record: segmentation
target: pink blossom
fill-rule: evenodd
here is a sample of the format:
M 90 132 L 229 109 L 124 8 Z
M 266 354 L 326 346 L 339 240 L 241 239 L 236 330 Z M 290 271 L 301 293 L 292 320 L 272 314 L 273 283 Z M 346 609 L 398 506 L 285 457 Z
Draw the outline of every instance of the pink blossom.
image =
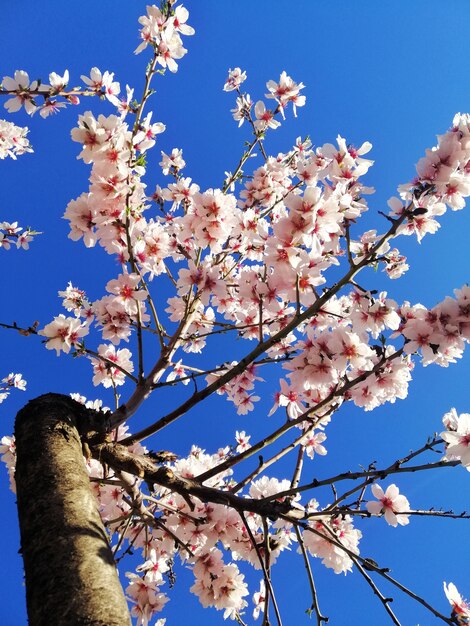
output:
M 69 282 L 66 289 L 58 292 L 59 297 L 64 298 L 62 303 L 65 309 L 70 312 L 73 311 L 76 317 L 86 317 L 89 321 L 92 317 L 91 306 L 86 296 L 85 292 L 73 286 L 71 282 Z
M 90 72 L 90 77 L 83 75 L 81 77 L 85 84 L 91 89 L 98 92 L 102 92 L 105 97 L 109 99 L 114 98 L 120 93 L 120 86 L 118 82 L 113 82 L 114 74 L 107 71 L 103 73 L 96 67 L 93 67 Z
M 16 93 L 14 97 L 7 100 L 4 105 L 7 110 L 11 113 L 19 111 L 23 105 L 27 114 L 32 115 L 36 109 L 36 104 L 31 93 L 37 89 L 38 85 L 37 81 L 30 82 L 28 74 L 22 70 L 16 70 L 13 78 L 5 76 L 2 81 L 2 85 L 5 90 Z
M 249 441 L 251 437 L 250 435 L 246 435 L 245 431 L 236 431 L 235 438 L 237 443 L 236 452 L 239 453 L 243 452 L 249 449 L 251 445 Z
M 226 92 L 235 90 L 239 88 L 242 83 L 246 80 L 247 76 L 245 71 L 243 71 L 238 67 L 233 69 L 229 69 L 228 77 L 225 83 L 223 88 Z
M 173 26 L 175 30 L 186 36 L 192 36 L 195 32 L 194 28 L 193 28 L 186 23 L 189 17 L 189 13 L 187 9 L 181 5 L 174 7 L 173 22 Z
M 144 152 L 153 147 L 156 142 L 155 138 L 157 134 L 160 134 L 164 132 L 166 127 L 161 122 L 151 123 L 152 112 L 150 112 L 142 122 L 137 133 L 135 135 L 133 141 L 134 145 L 139 152 Z
M 440 434 L 441 438 L 446 442 L 446 458 L 451 459 L 457 459 L 461 461 L 462 465 L 470 471 L 470 414 L 464 413 L 458 415 L 453 408 L 450 414 L 446 414 L 443 419 L 445 427 L 448 429 Z
M 144 579 L 147 581 L 158 585 L 164 583 L 162 574 L 168 571 L 169 568 L 166 560 L 157 554 L 156 548 L 151 548 L 150 551 L 148 560 L 143 564 L 136 568 L 136 572 L 144 572 Z
M 9 387 L 15 388 L 20 390 L 25 391 L 27 382 L 23 378 L 21 373 L 10 373 L 7 377 L 3 378 L 1 382 L 5 384 Z
M 137 314 L 139 303 L 147 299 L 147 295 L 146 291 L 139 289 L 140 279 L 140 275 L 132 273 L 132 274 L 120 274 L 117 279 L 110 280 L 105 287 L 108 293 L 114 294 L 116 303 L 122 304 L 126 312 L 131 316 Z
M 0 159 L 3 159 L 7 157 L 14 159 L 19 155 L 29 152 L 33 152 L 32 148 L 26 136 L 29 131 L 27 127 L 20 127 L 6 120 L 0 120 Z
M 76 346 L 81 338 L 89 333 L 89 329 L 87 325 L 83 325 L 79 319 L 65 316 L 61 314 L 53 319 L 53 321 L 45 326 L 45 327 L 37 333 L 47 338 L 45 345 L 47 349 L 55 349 L 58 357 L 61 351 L 68 353 L 73 346 Z
M 255 106 L 255 112 L 256 120 L 254 123 L 256 129 L 261 133 L 265 131 L 269 128 L 274 129 L 278 128 L 280 126 L 280 122 L 274 119 L 274 112 L 266 108 L 265 104 L 261 101 L 258 101 Z
M 236 107 L 231 110 L 234 120 L 239 122 L 238 126 L 241 126 L 245 120 L 249 118 L 251 107 L 254 105 L 249 94 L 244 94 L 236 99 Z
M 10 489 L 16 494 L 15 474 L 16 458 L 16 451 L 15 438 L 13 437 L 3 436 L 0 440 L 0 459 L 6 466 L 9 475 L 10 483 Z
M 182 157 L 182 150 L 174 148 L 171 153 L 171 155 L 166 155 L 163 151 L 161 152 L 162 158 L 160 165 L 162 167 L 162 171 L 164 175 L 168 175 L 171 171 L 177 172 L 184 168 L 186 164 Z
M 98 348 L 98 354 L 102 359 L 90 357 L 93 367 L 93 384 L 96 386 L 101 384 L 106 388 L 116 385 L 117 386 L 124 385 L 126 378 L 122 368 L 125 372 L 132 373 L 134 369 L 131 359 L 131 352 L 127 349 L 116 349 L 114 345 L 109 345 L 101 344 Z M 121 369 L 112 366 L 112 363 L 119 365 Z
M 327 567 L 332 569 L 336 573 L 346 573 L 352 570 L 353 562 L 349 555 L 338 546 L 332 543 L 332 539 L 341 544 L 350 551 L 359 555 L 359 541 L 363 534 L 358 530 L 354 528 L 351 517 L 347 515 L 342 518 L 338 517 L 334 517 L 321 519 L 309 524 L 316 532 L 311 532 L 307 528 L 303 534 L 303 539 L 305 546 L 310 553 L 314 556 L 322 559 L 322 563 Z
M 278 82 L 271 80 L 266 85 L 270 93 L 265 96 L 274 99 L 278 102 L 280 111 L 284 118 L 284 109 L 290 101 L 293 103 L 294 113 L 296 116 L 296 107 L 305 105 L 306 100 L 305 96 L 299 94 L 300 90 L 304 88 L 303 83 L 296 83 L 283 71 Z
M 182 384 L 188 385 L 191 379 L 190 379 L 184 366 L 181 359 L 177 363 L 172 364 L 173 370 L 167 375 L 166 382 L 177 381 L 183 377 Z
M 383 489 L 377 484 L 373 484 L 371 488 L 373 495 L 377 498 L 378 502 L 372 501 L 366 504 L 367 510 L 373 515 L 379 515 L 384 514 L 385 519 L 388 524 L 395 527 L 398 525 L 408 525 L 410 516 L 405 514 L 411 509 L 409 503 L 406 497 L 400 494 L 396 485 L 390 485 L 384 493 Z
M 453 583 L 448 584 L 444 581 L 444 592 L 452 608 L 452 617 L 457 617 L 457 624 L 467 624 L 470 619 L 470 606 L 468 602 L 464 600 Z
M 300 401 L 301 397 L 300 395 L 293 386 L 289 385 L 285 379 L 280 379 L 280 391 L 275 394 L 275 403 L 268 414 L 271 415 L 276 411 L 279 406 L 286 406 L 287 416 L 291 419 L 295 419 L 305 411 L 305 408 Z
M 313 459 L 315 453 L 322 456 L 327 454 L 327 450 L 322 444 L 327 438 L 324 432 L 319 432 L 315 433 L 313 432 L 306 435 L 304 439 L 302 440 L 301 445 L 305 447 L 305 450 L 309 458 Z
M 260 612 L 264 612 L 266 600 L 266 596 L 265 583 L 263 579 L 260 582 L 260 586 L 259 591 L 254 593 L 252 599 L 255 606 L 253 613 L 253 617 L 255 620 L 259 618 Z

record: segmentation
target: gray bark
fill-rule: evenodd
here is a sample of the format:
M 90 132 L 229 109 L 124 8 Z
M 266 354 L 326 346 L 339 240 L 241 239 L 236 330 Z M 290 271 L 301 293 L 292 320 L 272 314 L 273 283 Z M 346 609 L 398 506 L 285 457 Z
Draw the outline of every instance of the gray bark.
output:
M 32 401 L 18 413 L 15 426 L 17 453 L 16 481 L 22 552 L 25 570 L 27 605 L 30 626 L 129 626 L 131 622 L 126 601 L 118 576 L 104 527 L 101 520 L 85 467 L 79 431 L 83 433 L 83 424 L 90 420 L 90 412 L 68 397 L 56 394 L 47 394 Z

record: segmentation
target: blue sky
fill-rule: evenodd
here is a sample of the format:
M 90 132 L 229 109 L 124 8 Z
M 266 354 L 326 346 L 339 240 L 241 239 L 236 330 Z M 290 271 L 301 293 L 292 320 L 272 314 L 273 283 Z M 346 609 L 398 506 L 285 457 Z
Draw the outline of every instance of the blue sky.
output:
M 278 78 L 282 70 L 306 85 L 307 105 L 268 137 L 267 148 L 271 154 L 288 150 L 297 136 L 309 135 L 315 145 L 334 141 L 338 133 L 354 144 L 372 141 L 374 165 L 365 181 L 376 188 L 363 229 L 383 226 L 375 210 L 384 210 L 397 185 L 413 177 L 415 163 L 450 125 L 455 112 L 470 110 L 470 84 L 466 67 L 470 52 L 468 29 L 470 6 L 465 0 L 392 2 L 246 1 L 189 0 L 185 3 L 197 35 L 184 40 L 189 53 L 179 64 L 179 73 L 158 80 L 151 104 L 155 119 L 165 123 L 168 131 L 159 138 L 147 179 L 150 190 L 163 180 L 158 168 L 159 150 L 183 149 L 189 175 L 203 188 L 221 187 L 225 170 L 233 170 L 249 132 L 231 119 L 235 96 L 221 91 L 229 67 L 239 66 L 248 72 L 246 87 L 255 101 L 264 96 L 266 80 Z M 13 161 L 1 161 L 0 220 L 17 221 L 43 232 L 28 252 L 0 251 L 3 265 L 2 321 L 29 324 L 38 319 L 42 326 L 61 312 L 58 294 L 70 280 L 87 291 L 91 299 L 101 298 L 105 283 L 118 272 L 114 261 L 99 249 L 87 250 L 67 239 L 68 225 L 61 218 L 68 202 L 87 189 L 88 168 L 76 160 L 77 146 L 69 138 L 79 112 L 112 113 L 111 105 L 90 100 L 46 120 L 21 114 L 6 119 L 31 127 L 30 138 L 36 152 Z M 23 68 L 34 78 L 69 69 L 73 85 L 94 66 L 115 72 L 117 80 L 141 90 L 147 55 L 133 56 L 137 40 L 137 18 L 145 12 L 145 2 L 113 0 L 69 2 L 24 0 L 2 6 L 1 77 Z M 408 400 L 365 414 L 346 405 L 328 430 L 328 457 L 317 459 L 311 471 L 319 478 L 377 460 L 383 466 L 423 443 L 428 435 L 441 429 L 440 418 L 451 407 L 468 412 L 469 355 L 449 369 L 416 366 Z M 393 569 L 393 574 L 447 613 L 441 581 L 454 581 L 464 594 L 470 595 L 467 566 L 470 555 L 467 521 L 414 519 L 406 529 L 391 529 L 381 519 L 367 522 L 360 552 Z M 410 237 L 396 243 L 409 259 L 411 269 L 401 280 L 392 282 L 369 274 L 370 286 L 388 290 L 392 298 L 433 305 L 468 281 L 468 211 L 445 215 L 440 232 L 418 244 Z M 16 412 L 27 399 L 48 391 L 77 392 L 112 403 L 111 393 L 92 387 L 89 363 L 46 351 L 37 339 L 2 332 L 1 376 L 20 370 L 28 381 L 28 392 L 14 395 L 0 407 L 0 434 L 10 434 Z M 272 404 L 273 382 L 263 386 L 260 413 L 237 418 L 223 398 L 215 398 L 160 436 L 157 446 L 185 454 L 192 442 L 213 451 L 230 439 L 237 428 L 254 434 L 268 428 L 261 418 Z M 315 561 L 321 605 L 331 624 L 374 626 L 387 623 L 387 616 L 358 575 L 336 576 Z M 2 605 L 1 621 L 7 626 L 26 623 L 14 497 L 7 489 L 6 472 L 0 474 L 2 511 L 0 540 Z M 460 469 L 400 478 L 399 485 L 415 507 L 470 509 L 467 471 Z M 295 552 L 282 558 L 273 576 L 286 626 L 309 622 L 303 611 L 310 605 L 301 559 Z M 191 576 L 182 567 L 167 610 L 168 626 L 180 623 L 190 609 L 194 626 L 220 624 L 223 616 L 213 610 L 203 611 L 187 590 Z M 394 608 L 404 624 L 435 625 L 436 619 L 396 593 Z M 134 430 L 176 402 L 171 390 L 151 399 L 137 417 Z M 218 359 L 215 348 L 207 358 Z M 228 346 L 235 355 L 240 347 Z

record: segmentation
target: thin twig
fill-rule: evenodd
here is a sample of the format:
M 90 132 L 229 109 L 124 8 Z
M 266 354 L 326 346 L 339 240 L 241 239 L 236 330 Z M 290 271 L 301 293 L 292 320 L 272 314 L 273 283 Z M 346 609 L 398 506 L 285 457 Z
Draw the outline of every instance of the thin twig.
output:
M 312 597 L 312 604 L 310 610 L 315 612 L 317 620 L 317 626 L 321 626 L 322 622 L 327 623 L 330 619 L 327 617 L 322 615 L 319 605 L 317 592 L 308 556 L 302 536 L 297 525 L 294 526 L 297 538 L 303 558 L 305 567 L 306 569 Z

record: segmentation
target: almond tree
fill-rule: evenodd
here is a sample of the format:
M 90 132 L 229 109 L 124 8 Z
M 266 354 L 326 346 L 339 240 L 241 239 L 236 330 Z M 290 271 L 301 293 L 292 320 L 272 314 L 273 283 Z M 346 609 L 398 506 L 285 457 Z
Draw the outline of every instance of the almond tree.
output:
M 312 479 L 320 456 L 326 455 L 329 424 L 349 405 L 369 411 L 407 396 L 415 362 L 446 367 L 459 359 L 470 336 L 470 288 L 465 285 L 430 309 L 418 303 L 396 302 L 388 292 L 375 290 L 367 270 L 374 267 L 393 281 L 408 271 L 407 260 L 398 247 L 403 236 L 422 238 L 436 233 L 443 213 L 462 209 L 470 192 L 470 115 L 459 114 L 417 165 L 415 179 L 399 186 L 376 231 L 362 227 L 371 189 L 362 182 L 372 163 L 368 141 L 356 148 L 339 135 L 335 143 L 313 146 L 309 138 L 300 138 L 283 153 L 270 157 L 264 140 L 288 117 L 306 104 L 303 85 L 284 73 L 267 83 L 265 97 L 255 102 L 245 89 L 246 71 L 231 68 L 223 89 L 235 96 L 232 117 L 252 134 L 240 158 L 219 187 L 203 189 L 186 174 L 182 149 L 162 154 L 160 184 L 153 190 L 146 159 L 166 126 L 155 119 L 147 105 L 160 74 L 177 71 L 186 37 L 194 34 L 184 7 L 167 0 L 139 19 L 141 42 L 135 52 L 149 54 L 143 89 L 121 88 L 113 73 L 93 68 L 78 87 L 71 87 L 69 73 L 50 73 L 48 81 L 31 80 L 23 69 L 3 78 L 0 91 L 10 115 L 22 109 L 46 117 L 85 98 L 108 100 L 112 115 L 82 109 L 71 135 L 90 174 L 90 187 L 64 209 L 71 239 L 91 248 L 99 245 L 118 262 L 118 275 L 99 287 L 103 296 L 91 302 L 82 286 L 70 284 L 59 292 L 65 311 L 47 322 L 3 320 L 2 327 L 42 341 L 46 349 L 91 361 L 93 383 L 113 391 L 113 409 L 74 393 L 69 397 L 51 393 L 30 402 L 16 417 L 15 438 L 4 436 L 1 450 L 17 492 L 30 624 L 130 624 L 129 608 L 136 624 L 154 623 L 160 611 L 172 618 L 166 606 L 180 562 L 191 569 L 195 580 L 190 589 L 203 604 L 242 624 L 262 616 L 263 624 L 282 623 L 283 614 L 270 573 L 287 549 L 299 550 L 299 572 L 304 571 L 310 587 L 309 612 L 320 626 L 328 620 L 320 605 L 310 561 L 316 558 L 337 574 L 356 570 L 380 602 L 392 623 L 401 624 L 381 583 L 407 594 L 445 624 L 467 624 L 470 609 L 451 582 L 444 588 L 452 608 L 444 613 L 396 579 L 385 566 L 361 554 L 361 541 L 371 517 L 380 516 L 392 527 L 407 525 L 414 516 L 468 519 L 467 513 L 413 507 L 396 484 L 402 474 L 470 465 L 470 416 L 452 410 L 444 416 L 444 431 L 382 467 L 372 461 L 368 467 Z M 151 451 L 152 436 L 191 416 L 216 393 L 224 397 L 238 415 L 257 413 L 264 377 L 274 377 L 278 391 L 259 440 L 240 429 L 225 447 L 207 452 L 195 446 L 182 458 L 169 451 Z M 26 130 L 8 119 L 0 121 L 0 158 L 15 158 L 32 150 Z M 144 400 L 168 387 L 175 390 L 171 411 L 147 416 L 145 426 L 133 429 L 131 418 L 145 411 Z M 35 229 L 4 222 L 0 224 L 0 243 L 4 249 L 34 245 Z M 126 572 L 125 597 L 114 564 L 136 549 L 142 557 L 134 571 Z M 21 374 L 11 373 L 2 380 L 2 401 L 12 388 L 26 389 Z M 234 337 L 243 345 L 241 357 L 232 359 Z M 206 346 L 227 351 L 214 363 Z M 247 583 L 249 569 L 259 572 L 256 586 Z M 293 458 L 287 476 L 285 459 Z

